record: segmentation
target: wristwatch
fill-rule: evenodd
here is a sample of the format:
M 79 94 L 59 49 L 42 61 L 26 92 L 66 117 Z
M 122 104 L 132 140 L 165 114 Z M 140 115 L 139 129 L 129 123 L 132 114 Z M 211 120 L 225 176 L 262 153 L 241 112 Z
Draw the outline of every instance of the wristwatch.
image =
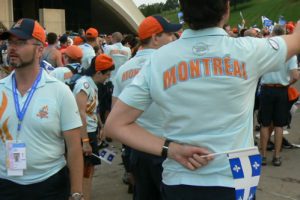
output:
M 71 194 L 71 198 L 74 200 L 81 200 L 83 198 L 83 194 L 82 193 L 78 193 L 76 192 Z
M 161 155 L 163 158 L 167 158 L 168 157 L 168 153 L 169 145 L 172 141 L 173 143 L 173 141 L 167 138 L 166 139 L 163 146 L 162 147 Z

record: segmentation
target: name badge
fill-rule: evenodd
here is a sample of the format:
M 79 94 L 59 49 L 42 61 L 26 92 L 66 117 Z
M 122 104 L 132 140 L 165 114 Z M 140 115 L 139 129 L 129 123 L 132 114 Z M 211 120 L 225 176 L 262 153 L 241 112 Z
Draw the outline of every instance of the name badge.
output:
M 7 160 L 6 164 L 8 176 L 22 176 L 23 174 L 23 170 L 25 170 L 27 165 L 26 156 L 26 146 L 24 142 L 18 141 L 7 141 L 6 144 L 6 149 L 7 157 L 6 155 Z

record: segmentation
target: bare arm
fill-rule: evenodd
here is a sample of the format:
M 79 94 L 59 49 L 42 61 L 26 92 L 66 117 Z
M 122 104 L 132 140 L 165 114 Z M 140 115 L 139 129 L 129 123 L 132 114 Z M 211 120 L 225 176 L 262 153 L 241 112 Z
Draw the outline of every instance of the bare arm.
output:
M 87 130 L 86 113 L 86 107 L 88 99 L 88 98 L 85 92 L 84 91 L 80 91 L 76 96 L 75 98 L 78 106 L 80 115 L 82 122 L 81 132 L 81 136 L 83 143 L 83 150 L 86 155 L 90 155 L 92 153 L 92 149 L 90 145 L 88 140 L 86 139 L 90 138 L 88 136 Z
M 286 61 L 290 59 L 293 56 L 300 53 L 300 22 L 298 22 L 296 27 L 293 33 L 294 34 L 288 35 L 283 36 L 284 39 L 287 45 L 287 49 L 288 49 Z
M 57 68 L 58 67 L 60 67 L 64 66 L 62 62 L 62 55 L 60 51 L 57 51 L 55 59 L 56 63 Z
M 78 193 L 82 193 L 83 167 L 83 159 L 80 140 L 80 128 L 76 128 L 71 130 L 65 131 L 63 133 L 66 143 L 67 149 L 67 161 L 70 173 L 71 191 L 71 193 L 78 192 Z
M 114 104 L 117 102 L 118 98 L 113 96 L 112 97 L 112 103 L 111 107 L 113 108 Z
M 135 149 L 159 156 L 161 155 L 162 147 L 165 140 L 150 133 L 135 123 L 135 121 L 140 115 L 142 111 L 129 106 L 121 101 L 117 101 L 114 106 L 108 118 L 104 129 L 107 136 L 120 140 L 123 143 Z M 208 157 L 202 158 L 201 155 L 205 155 L 210 153 L 206 149 L 198 147 L 186 145 L 182 145 L 171 141 L 169 148 L 168 157 L 175 160 L 190 170 L 194 170 L 208 163 L 208 161 L 212 159 L 212 157 Z
M 298 69 L 294 69 L 290 71 L 290 77 L 291 77 L 290 81 L 290 85 L 291 85 L 298 81 L 300 77 Z

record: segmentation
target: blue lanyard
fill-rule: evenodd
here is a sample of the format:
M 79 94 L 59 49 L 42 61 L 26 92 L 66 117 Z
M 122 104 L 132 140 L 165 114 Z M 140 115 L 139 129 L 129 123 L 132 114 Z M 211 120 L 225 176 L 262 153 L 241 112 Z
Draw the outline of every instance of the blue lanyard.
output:
M 17 91 L 17 85 L 15 77 L 15 74 L 12 75 L 12 84 L 13 92 L 15 107 L 18 119 L 19 119 L 17 130 L 19 131 L 21 130 L 21 126 L 22 120 L 23 120 L 28 107 L 33 95 L 36 90 L 37 86 L 41 79 L 42 71 L 44 70 L 40 69 L 39 73 L 34 83 L 33 84 L 27 97 L 23 107 L 21 111 L 20 108 L 18 96 Z

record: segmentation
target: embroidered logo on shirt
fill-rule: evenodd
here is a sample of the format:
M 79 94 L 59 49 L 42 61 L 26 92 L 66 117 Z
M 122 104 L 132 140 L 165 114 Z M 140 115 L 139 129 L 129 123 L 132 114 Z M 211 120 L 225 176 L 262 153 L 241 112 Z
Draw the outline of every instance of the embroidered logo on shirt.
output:
M 84 82 L 83 86 L 84 86 L 85 89 L 88 89 L 90 86 L 88 82 Z
M 193 45 L 193 50 L 192 48 L 194 54 L 197 55 L 202 56 L 208 52 L 208 46 L 206 44 L 202 43 L 200 43 L 196 44 L 194 47 Z
M 44 118 L 48 118 L 48 105 L 44 106 L 38 111 L 40 112 L 36 113 L 38 114 L 36 115 L 42 119 Z

